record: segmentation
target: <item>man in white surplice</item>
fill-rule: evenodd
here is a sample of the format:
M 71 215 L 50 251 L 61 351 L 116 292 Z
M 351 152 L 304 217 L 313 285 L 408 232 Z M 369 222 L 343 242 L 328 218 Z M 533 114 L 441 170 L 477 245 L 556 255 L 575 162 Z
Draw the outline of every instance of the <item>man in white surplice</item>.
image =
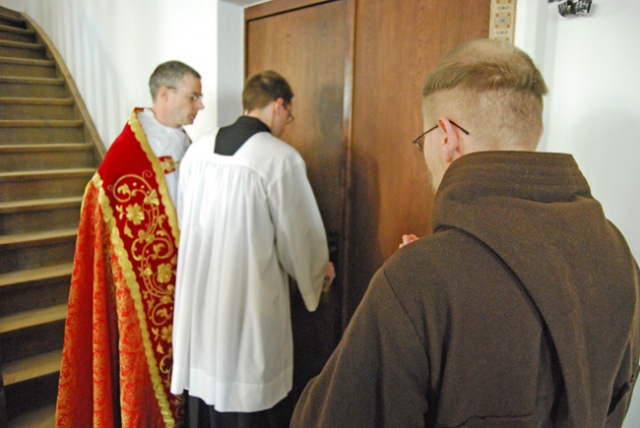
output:
M 233 124 L 208 133 L 192 144 L 182 161 L 177 204 L 181 234 L 178 260 L 173 340 L 174 361 L 171 388 L 172 393 L 187 393 L 187 417 L 189 426 L 235 426 L 248 422 L 252 426 L 288 426 L 288 419 L 277 421 L 283 401 L 292 388 L 293 356 L 288 280 L 288 274 L 295 279 L 307 309 L 314 312 L 318 304 L 325 280 L 332 281 L 335 274 L 329 259 L 325 230 L 306 172 L 305 162 L 295 149 L 278 138 L 293 119 L 291 112 L 293 92 L 286 80 L 274 71 L 266 71 L 248 78 L 243 93 L 244 114 Z

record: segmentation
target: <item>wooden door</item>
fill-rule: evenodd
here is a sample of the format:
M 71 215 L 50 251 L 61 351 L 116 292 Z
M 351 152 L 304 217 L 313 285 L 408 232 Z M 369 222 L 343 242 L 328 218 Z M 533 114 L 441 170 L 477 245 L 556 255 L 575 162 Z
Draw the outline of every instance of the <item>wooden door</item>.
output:
M 429 234 L 433 195 L 428 185 L 424 158 L 410 144 L 422 129 L 421 106 L 421 86 L 427 73 L 444 53 L 465 40 L 489 37 L 490 0 L 344 0 L 324 1 L 302 0 L 274 0 L 246 9 L 246 74 L 250 75 L 264 69 L 273 69 L 284 75 L 293 86 L 295 122 L 287 128 L 283 138 L 299 150 L 307 164 L 309 178 L 315 192 L 326 227 L 339 235 L 336 282 L 327 300 L 315 314 L 307 315 L 294 294 L 292 309 L 296 353 L 294 398 L 309 378 L 321 369 L 362 297 L 373 274 L 397 248 L 403 233 Z
M 313 313 L 307 312 L 296 289 L 292 286 L 292 319 L 294 334 L 294 389 L 292 394 L 295 399 L 310 378 L 319 373 L 339 339 L 341 332 L 342 297 L 345 277 L 343 273 L 345 226 L 345 202 L 349 116 L 350 110 L 344 108 L 346 94 L 350 94 L 350 61 L 352 45 L 350 41 L 350 25 L 352 1 L 286 1 L 264 3 L 246 10 L 246 77 L 262 70 L 271 69 L 280 73 L 288 80 L 294 92 L 293 105 L 294 122 L 287 126 L 281 138 L 297 149 L 305 159 L 308 176 L 316 197 L 326 229 L 336 240 L 331 257 L 336 267 L 337 277 L 330 291 L 324 294 L 319 308 Z
M 349 215 L 348 242 L 349 247 L 347 281 L 344 298 L 343 320 L 348 321 L 365 291 L 371 277 L 387 258 L 396 251 L 404 233 L 414 233 L 420 237 L 430 233 L 431 212 L 433 193 L 428 185 L 428 176 L 423 156 L 410 143 L 422 132 L 421 97 L 422 85 L 427 73 L 444 54 L 463 41 L 489 37 L 490 0 L 357 0 L 355 47 L 352 142 L 351 147 L 351 186 L 348 202 Z

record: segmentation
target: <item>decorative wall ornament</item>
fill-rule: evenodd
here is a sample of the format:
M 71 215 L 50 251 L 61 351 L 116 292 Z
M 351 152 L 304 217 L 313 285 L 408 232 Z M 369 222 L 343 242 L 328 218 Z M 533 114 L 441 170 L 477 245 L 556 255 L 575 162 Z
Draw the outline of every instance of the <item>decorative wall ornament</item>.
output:
M 517 0 L 491 0 L 490 25 L 490 32 L 489 37 L 492 39 L 496 39 L 512 43 L 514 42 L 515 21 L 516 15 L 516 6 Z

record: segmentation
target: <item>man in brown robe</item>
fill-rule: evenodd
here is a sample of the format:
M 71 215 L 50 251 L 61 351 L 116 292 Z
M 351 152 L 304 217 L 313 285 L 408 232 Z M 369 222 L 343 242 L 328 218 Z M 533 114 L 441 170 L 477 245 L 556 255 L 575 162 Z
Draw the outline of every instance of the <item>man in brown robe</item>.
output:
M 418 240 L 406 234 L 403 247 L 376 273 L 342 340 L 321 374 L 308 384 L 296 408 L 292 427 L 312 427 L 621 427 L 638 373 L 640 349 L 640 292 L 638 267 L 621 233 L 607 219 L 571 155 L 535 152 L 542 132 L 542 98 L 548 90 L 539 71 L 527 55 L 510 44 L 479 39 L 460 46 L 443 58 L 429 75 L 423 90 L 424 134 L 414 142 L 423 153 L 436 191 L 430 236 Z

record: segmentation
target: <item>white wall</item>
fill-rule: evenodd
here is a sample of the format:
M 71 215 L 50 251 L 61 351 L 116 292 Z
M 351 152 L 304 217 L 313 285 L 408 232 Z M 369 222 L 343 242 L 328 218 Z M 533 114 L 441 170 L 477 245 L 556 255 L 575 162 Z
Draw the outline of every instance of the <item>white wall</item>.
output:
M 640 29 L 640 0 L 594 0 L 590 16 L 565 18 L 558 14 L 557 3 L 548 4 L 546 0 L 518 0 L 515 43 L 530 54 L 542 70 L 550 90 L 545 107 L 545 131 L 540 150 L 572 153 L 580 165 L 591 186 L 594 196 L 602 202 L 606 214 L 621 230 L 626 237 L 636 258 L 640 257 L 640 144 Z M 640 428 L 640 387 L 636 387 L 633 401 L 624 428 Z
M 218 45 L 218 56 L 217 117 L 219 126 L 224 126 L 233 123 L 242 112 L 242 104 L 241 95 L 244 83 L 244 8 L 260 3 L 265 3 L 272 0 L 218 0 L 218 19 L 217 23 Z
M 102 139 L 107 147 L 121 131 L 133 107 L 152 105 L 148 89 L 148 78 L 159 63 L 176 58 L 194 67 L 202 76 L 205 110 L 200 112 L 194 124 L 185 128 L 193 139 L 217 125 L 217 106 L 217 2 L 206 0 L 35 0 L 0 0 L 0 5 L 19 11 L 25 12 L 39 24 L 51 39 L 64 59 L 80 91 Z
M 542 70 L 550 90 L 545 107 L 545 129 L 541 150 L 568 152 L 574 155 L 590 182 L 594 195 L 601 200 L 608 216 L 622 229 L 636 257 L 640 256 L 640 225 L 636 220 L 640 215 L 640 198 L 636 196 L 640 190 L 640 95 L 640 20 L 640 3 L 636 0 L 594 1 L 591 14 L 585 17 L 563 18 L 557 13 L 557 5 L 538 0 L 519 0 L 515 39 L 517 45 L 529 52 Z
M 224 126 L 234 122 L 242 112 L 241 94 L 244 82 L 244 7 L 250 2 L 238 0 L 223 1 L 219 1 L 218 8 L 218 74 L 217 100 L 218 122 L 219 126 Z

